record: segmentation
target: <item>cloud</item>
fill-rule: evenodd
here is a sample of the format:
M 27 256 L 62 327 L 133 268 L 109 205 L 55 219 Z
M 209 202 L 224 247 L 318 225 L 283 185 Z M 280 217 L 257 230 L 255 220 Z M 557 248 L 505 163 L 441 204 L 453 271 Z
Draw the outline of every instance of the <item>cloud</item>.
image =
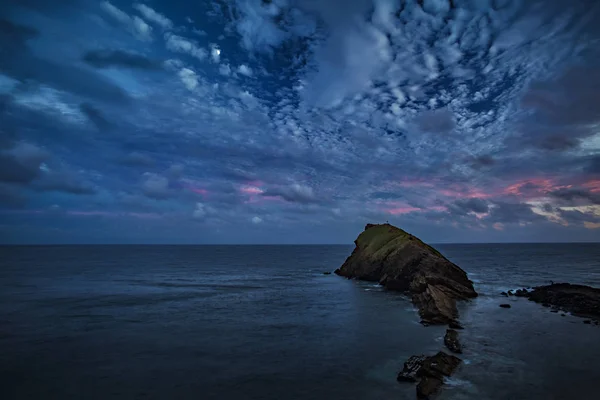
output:
M 227 64 L 223 64 L 222 62 L 219 67 L 219 73 L 224 76 L 230 76 L 231 74 L 231 69 L 229 65 Z
M 5 19 L 0 19 L 0 43 L 2 46 L 4 52 L 10 54 L 23 48 L 26 42 L 39 36 L 39 31 L 36 29 L 28 26 L 17 24 Z
M 538 214 L 534 213 L 530 205 L 522 203 L 495 202 L 490 209 L 489 214 L 484 220 L 493 223 L 510 224 L 529 223 L 537 221 L 544 221 L 546 218 Z
M 239 18 L 234 22 L 234 26 L 241 38 L 241 46 L 248 50 L 252 51 L 270 53 L 281 44 L 289 37 L 289 33 L 285 31 L 274 20 L 279 16 L 281 11 L 277 5 L 273 3 L 267 4 L 256 1 L 246 1 L 238 0 L 236 4 L 239 14 Z
M 121 163 L 128 166 L 137 167 L 146 166 L 150 166 L 154 164 L 154 160 L 149 155 L 137 152 L 131 152 L 121 160 Z
M 203 219 L 207 214 L 207 209 L 205 205 L 199 202 L 196 205 L 192 214 L 193 219 Z
M 245 65 L 246 64 L 242 64 L 238 67 L 237 72 L 245 76 L 250 77 L 254 74 L 253 73 L 252 69 Z
M 593 205 L 600 205 L 600 192 L 595 193 L 588 189 L 582 188 L 577 188 L 572 187 L 568 188 L 562 188 L 551 192 L 548 194 L 558 201 L 560 205 L 566 206 Z
M 454 129 L 455 125 L 452 113 L 448 110 L 436 110 L 434 111 L 424 111 L 418 116 L 417 123 L 422 131 L 426 132 L 435 133 L 441 133 L 450 131 Z
M 157 12 L 153 9 L 143 4 L 137 3 L 133 7 L 139 11 L 143 16 L 143 17 L 152 22 L 160 26 L 164 29 L 172 29 L 173 25 L 172 21 L 165 16 Z
M 187 54 L 201 61 L 205 60 L 207 58 L 208 54 L 207 50 L 198 46 L 195 42 L 174 34 L 170 33 L 165 33 L 165 41 L 167 49 L 174 52 Z
M 34 145 L 27 143 L 18 143 L 13 148 L 0 152 L 0 182 L 27 184 L 39 177 L 40 173 L 40 165 L 49 158 L 49 154 L 42 149 Z
M 484 214 L 489 211 L 489 205 L 487 201 L 483 199 L 477 198 L 472 198 L 468 199 L 460 199 L 451 204 L 449 208 L 449 211 L 455 214 L 460 215 L 465 215 L 472 212 L 475 213 Z
M 144 195 L 150 198 L 158 200 L 163 200 L 168 198 L 172 196 L 173 194 L 169 187 L 169 181 L 166 177 L 153 173 L 148 172 L 144 174 L 143 179 L 141 186 L 142 191 Z
M 290 185 L 281 187 L 274 187 L 263 192 L 262 195 L 269 197 L 280 197 L 289 202 L 306 204 L 319 202 L 311 186 L 295 183 Z
M 178 75 L 180 79 L 188 90 L 193 90 L 197 87 L 199 82 L 197 74 L 192 70 L 188 68 L 182 68 L 178 73 Z
M 34 188 L 41 191 L 50 191 L 61 192 L 76 195 L 90 195 L 96 193 L 95 188 L 85 182 L 75 173 L 69 170 L 59 170 L 55 171 L 45 171 L 40 175 L 40 179 L 34 183 Z
M 89 103 L 83 103 L 79 105 L 81 111 L 96 127 L 96 128 L 102 131 L 110 128 L 112 125 L 108 119 L 104 115 L 100 110 Z
M 120 67 L 145 70 L 156 70 L 161 69 L 161 64 L 142 55 L 122 50 L 111 50 L 105 49 L 103 50 L 93 50 L 85 53 L 82 58 L 86 63 L 96 68 L 101 68 Z
M 138 16 L 131 17 L 126 13 L 109 2 L 104 0 L 100 5 L 103 10 L 115 20 L 122 24 L 124 26 L 138 39 L 144 41 L 152 41 L 152 28 Z

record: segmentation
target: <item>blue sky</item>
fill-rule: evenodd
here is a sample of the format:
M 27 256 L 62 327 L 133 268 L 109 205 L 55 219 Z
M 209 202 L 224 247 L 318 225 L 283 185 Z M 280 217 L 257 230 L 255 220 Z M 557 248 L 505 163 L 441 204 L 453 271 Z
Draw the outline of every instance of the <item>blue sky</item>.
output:
M 350 243 L 368 222 L 391 222 L 431 242 L 600 241 L 600 5 L 593 1 L 305 0 L 170 1 L 4 0 L 0 6 L 0 243 Z

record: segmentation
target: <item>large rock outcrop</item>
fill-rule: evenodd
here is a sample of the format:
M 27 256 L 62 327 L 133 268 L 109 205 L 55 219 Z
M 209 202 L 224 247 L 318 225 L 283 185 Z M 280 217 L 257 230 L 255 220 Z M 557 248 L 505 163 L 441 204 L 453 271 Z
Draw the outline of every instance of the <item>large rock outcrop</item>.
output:
M 390 224 L 368 224 L 355 241 L 356 248 L 340 268 L 334 273 L 345 277 L 378 282 L 388 289 L 401 291 L 411 295 L 413 303 L 417 306 L 423 324 L 452 324 L 458 316 L 456 301 L 477 297 L 472 283 L 463 270 L 448 260 L 439 252 L 416 237 Z

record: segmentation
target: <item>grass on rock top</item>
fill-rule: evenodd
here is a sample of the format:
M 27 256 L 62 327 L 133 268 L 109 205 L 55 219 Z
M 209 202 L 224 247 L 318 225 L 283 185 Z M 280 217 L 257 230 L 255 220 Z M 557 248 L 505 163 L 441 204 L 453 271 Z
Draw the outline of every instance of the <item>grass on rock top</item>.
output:
M 364 251 L 368 252 L 373 259 L 382 259 L 394 251 L 403 247 L 407 242 L 411 241 L 431 251 L 439 257 L 445 258 L 440 252 L 423 242 L 419 239 L 403 230 L 389 224 L 373 225 L 361 233 L 357 239 L 358 246 Z

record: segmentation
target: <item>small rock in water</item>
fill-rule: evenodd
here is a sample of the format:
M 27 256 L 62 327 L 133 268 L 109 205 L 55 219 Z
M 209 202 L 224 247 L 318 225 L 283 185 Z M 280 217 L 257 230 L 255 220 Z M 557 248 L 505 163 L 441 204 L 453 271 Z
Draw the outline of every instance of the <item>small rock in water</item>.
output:
M 404 368 L 398 375 L 397 381 L 402 382 L 414 382 L 419 378 L 421 379 L 416 389 L 418 399 L 428 399 L 432 395 L 438 392 L 442 385 L 444 377 L 449 377 L 456 371 L 462 360 L 452 355 L 447 354 L 439 351 L 436 355 L 428 357 L 422 355 L 410 357 L 404 364 Z
M 586 324 L 590 324 L 593 322 L 590 320 L 584 320 L 583 323 Z
M 509 304 L 500 304 L 499 307 L 504 308 L 511 308 L 511 305 Z
M 462 347 L 459 341 L 458 336 L 458 332 L 455 330 L 451 329 L 447 329 L 446 333 L 444 337 L 444 342 L 447 348 L 453 352 L 456 353 L 462 353 Z
M 560 311 L 556 309 L 552 309 L 551 312 L 553 313 L 557 313 Z
M 520 289 L 515 292 L 515 296 L 520 297 L 527 297 L 529 293 L 526 289 Z
M 504 292 L 499 293 L 503 296 L 506 296 L 507 298 L 508 294 L 509 293 L 502 291 Z
M 564 317 L 567 315 L 565 313 L 561 313 L 561 316 Z
M 513 296 L 514 294 L 513 290 L 509 290 L 507 294 L 510 296 Z
M 329 275 L 332 273 L 330 272 L 323 272 L 324 275 Z
M 411 356 L 404 364 L 403 370 L 399 373 L 397 377 L 397 381 L 402 382 L 417 382 L 417 374 L 422 364 L 426 357 L 423 355 L 419 355 L 417 356 Z

